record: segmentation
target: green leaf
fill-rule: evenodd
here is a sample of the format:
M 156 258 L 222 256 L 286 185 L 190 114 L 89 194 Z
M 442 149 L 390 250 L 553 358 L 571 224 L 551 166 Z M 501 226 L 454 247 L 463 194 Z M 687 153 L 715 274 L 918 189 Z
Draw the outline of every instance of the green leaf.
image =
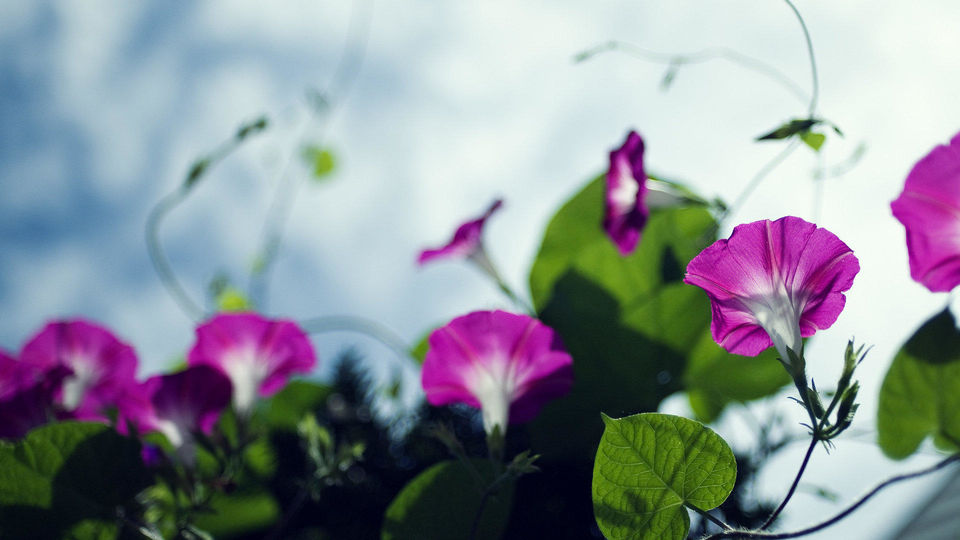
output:
M 262 531 L 275 523 L 280 515 L 280 509 L 278 503 L 268 492 L 262 491 L 232 493 L 231 495 L 217 494 L 211 499 L 209 512 L 198 514 L 194 520 L 195 525 L 216 538 L 226 538 Z
M 793 119 L 779 126 L 773 130 L 756 138 L 755 141 L 776 140 L 786 139 L 795 135 L 801 135 L 809 131 L 813 127 L 819 124 L 823 123 L 823 119 L 805 118 L 803 119 Z
M 469 537 L 474 520 L 481 506 L 484 487 L 460 461 L 445 461 L 431 467 L 420 474 L 404 487 L 387 509 L 382 534 L 382 540 L 430 539 L 435 540 L 461 540 Z M 513 483 L 506 483 L 494 494 L 486 499 L 475 537 L 479 539 L 494 539 L 502 536 L 512 505 Z M 472 463 L 486 481 L 487 486 L 493 478 L 493 468 L 488 460 L 474 459 Z
M 229 312 L 237 312 L 252 310 L 252 305 L 244 294 L 239 290 L 231 286 L 227 286 L 218 294 L 216 302 L 220 311 Z
M 772 395 L 791 382 L 790 376 L 777 359 L 777 351 L 772 347 L 755 358 L 730 354 L 717 345 L 707 329 L 700 337 L 698 342 L 690 354 L 683 380 L 691 406 L 698 419 L 705 422 L 713 422 L 727 404 L 733 402 L 744 402 Z
M 801 140 L 816 152 L 819 152 L 827 137 L 821 133 L 805 132 L 800 135 Z
M 93 423 L 63 422 L 38 427 L 16 444 L 0 444 L 0 537 L 21 538 L 112 538 L 117 532 L 116 517 L 118 508 L 123 507 L 128 515 L 135 515 L 134 496 L 150 484 L 152 478 L 142 463 L 139 442 L 120 435 L 107 425 Z
M 303 153 L 303 157 L 307 164 L 312 169 L 313 178 L 318 181 L 326 179 L 335 169 L 335 155 L 328 149 L 313 145 L 304 148 Z
M 296 432 L 298 424 L 303 418 L 305 413 L 311 413 L 324 407 L 327 399 L 332 391 L 330 387 L 303 380 L 295 380 L 290 382 L 277 394 L 266 403 L 263 419 L 273 429 Z
M 623 258 L 601 228 L 603 206 L 604 176 L 592 181 L 560 209 L 550 222 L 530 274 L 531 295 L 540 318 L 559 333 L 574 360 L 575 386 L 568 396 L 550 403 L 530 427 L 533 448 L 547 459 L 566 456 L 592 460 L 602 427 L 596 416 L 600 411 L 631 412 L 656 410 L 662 398 L 682 389 L 684 381 L 702 381 L 698 376 L 685 376 L 686 365 L 698 354 L 701 364 L 737 362 L 734 357 L 714 345 L 709 355 L 696 347 L 708 336 L 711 314 L 708 299 L 701 289 L 681 283 L 688 261 L 715 240 L 717 225 L 708 210 L 699 205 L 653 210 L 636 252 Z M 747 400 L 764 392 L 759 390 L 742 392 L 715 402 L 709 418 L 717 415 L 727 401 L 746 394 Z M 777 373 L 775 382 L 763 385 L 763 390 L 779 388 L 782 380 Z M 748 361 L 749 366 L 765 364 Z
M 945 309 L 924 324 L 907 342 L 897 354 L 884 379 L 880 392 L 878 414 L 878 442 L 885 455 L 895 459 L 902 459 L 914 453 L 924 439 L 931 435 L 942 448 L 956 451 L 960 446 L 960 337 L 949 309 Z
M 655 413 L 643 413 L 619 419 L 603 416 L 605 428 L 596 456 L 593 478 L 593 501 L 595 517 L 602 532 L 609 540 L 630 539 L 684 539 L 688 533 L 690 522 L 686 505 L 706 511 L 719 506 L 732 491 L 736 478 L 736 463 L 732 450 L 720 436 L 698 422 L 680 417 Z
M 429 348 L 429 337 L 433 330 L 426 333 L 413 347 L 410 352 L 411 357 L 417 361 L 417 363 L 422 365 L 425 359 L 426 354 Z

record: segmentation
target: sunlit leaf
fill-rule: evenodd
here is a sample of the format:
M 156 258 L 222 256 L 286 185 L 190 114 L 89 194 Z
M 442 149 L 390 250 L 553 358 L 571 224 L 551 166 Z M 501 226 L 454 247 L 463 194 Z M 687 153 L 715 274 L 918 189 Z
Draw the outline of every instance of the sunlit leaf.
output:
M 421 539 L 458 540 L 469 538 L 474 521 L 480 511 L 484 487 L 460 461 L 444 461 L 427 469 L 407 484 L 386 510 L 382 534 L 382 540 L 417 540 Z M 511 509 L 513 485 L 508 482 L 486 500 L 479 518 L 475 538 L 492 539 L 499 538 L 504 530 Z M 477 459 L 472 462 L 487 483 L 492 479 L 493 471 L 490 461 Z
M 826 140 L 826 136 L 821 133 L 805 132 L 800 134 L 801 140 L 808 146 L 815 151 L 818 152 Z
M 252 305 L 244 294 L 239 290 L 229 285 L 221 291 L 217 298 L 217 305 L 220 311 L 229 312 L 234 312 L 247 311 L 252 309 Z
M 531 294 L 538 313 L 545 323 L 557 330 L 574 359 L 575 385 L 571 394 L 548 405 L 530 427 L 533 448 L 546 457 L 575 456 L 591 460 L 602 428 L 597 416 L 601 410 L 619 414 L 655 410 L 663 398 L 683 388 L 684 380 L 700 384 L 699 389 L 706 389 L 706 382 L 697 375 L 686 377 L 688 358 L 697 351 L 700 366 L 738 361 L 714 344 L 709 355 L 695 349 L 709 332 L 711 313 L 708 299 L 700 289 L 681 283 L 688 261 L 714 240 L 717 226 L 709 211 L 700 205 L 653 210 L 636 252 L 623 258 L 601 228 L 603 205 L 603 177 L 597 178 L 563 206 L 551 220 L 530 275 Z M 728 401 L 775 391 L 783 383 L 782 375 L 777 371 L 774 380 L 717 400 L 709 418 L 714 417 Z M 769 372 L 761 362 L 746 361 L 747 365 L 763 366 L 761 379 Z M 710 390 L 713 399 L 724 388 Z
M 945 309 L 925 323 L 907 342 L 897 354 L 884 379 L 880 392 L 878 414 L 878 441 L 885 454 L 896 459 L 902 459 L 914 453 L 924 439 L 931 435 L 939 446 L 955 451 L 960 447 L 960 337 L 949 309 Z
M 807 132 L 813 127 L 824 122 L 823 120 L 811 118 L 793 119 L 781 125 L 769 132 L 757 137 L 755 140 L 759 141 L 770 140 L 780 140 L 784 139 Z
M 692 506 L 705 511 L 719 506 L 732 491 L 736 478 L 736 462 L 731 449 L 719 435 L 696 421 L 675 416 L 655 413 L 643 413 L 619 419 L 604 416 L 605 429 L 595 459 L 592 493 L 595 516 L 600 529 L 608 539 L 666 540 L 686 538 L 690 523 L 687 507 Z
M 324 180 L 335 170 L 335 157 L 329 149 L 311 145 L 304 148 L 303 153 L 303 157 L 307 164 L 312 169 L 313 178 L 318 181 Z

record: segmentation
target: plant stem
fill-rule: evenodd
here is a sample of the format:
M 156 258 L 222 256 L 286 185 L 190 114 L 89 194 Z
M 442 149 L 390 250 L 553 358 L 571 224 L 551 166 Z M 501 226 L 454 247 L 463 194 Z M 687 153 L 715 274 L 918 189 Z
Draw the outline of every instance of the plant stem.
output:
M 887 487 L 896 483 L 926 475 L 939 470 L 954 462 L 960 461 L 960 454 L 954 454 L 929 467 L 913 472 L 894 476 L 880 483 L 859 498 L 847 508 L 830 518 L 815 525 L 795 531 L 782 533 L 776 533 L 754 530 L 732 530 L 716 533 L 705 538 L 704 540 L 718 540 L 722 538 L 759 539 L 777 540 L 801 537 L 824 529 L 840 521 L 856 510 L 879 492 Z
M 806 43 L 808 53 L 810 60 L 812 76 L 812 89 L 808 117 L 813 118 L 815 114 L 818 99 L 819 87 L 818 73 L 814 53 L 812 42 L 808 29 L 803 18 L 791 0 L 784 0 L 791 9 L 797 18 L 801 26 Z
M 205 312 L 197 303 L 192 300 L 176 276 L 160 244 L 158 233 L 160 224 L 166 215 L 186 198 L 190 190 L 186 186 L 181 186 L 158 201 L 149 214 L 145 230 L 145 237 L 149 255 L 152 264 L 162 284 L 178 306 L 191 320 L 198 321 L 204 317 Z
M 691 65 L 720 59 L 728 61 L 767 77 L 776 82 L 792 93 L 801 101 L 805 103 L 809 100 L 809 96 L 796 82 L 774 66 L 763 61 L 726 47 L 714 47 L 687 54 L 676 54 L 659 52 L 643 48 L 629 43 L 613 40 L 577 54 L 575 58 L 578 62 L 588 60 L 594 56 L 605 52 L 616 51 L 644 60 L 676 66 Z
M 752 193 L 766 177 L 788 157 L 797 147 L 800 140 L 793 137 L 786 147 L 763 166 L 740 193 L 733 204 L 729 208 L 717 221 L 720 221 L 734 210 L 738 210 Z
M 307 332 L 312 334 L 336 331 L 349 331 L 364 334 L 381 343 L 396 353 L 399 357 L 411 359 L 410 347 L 398 334 L 388 327 L 375 321 L 361 317 L 344 315 L 335 315 L 331 316 L 324 316 L 307 319 L 300 322 L 301 327 Z
M 785 497 L 780 504 L 775 510 L 764 522 L 760 527 L 760 530 L 765 530 L 771 525 L 783 510 L 791 499 L 796 490 L 809 462 L 816 445 L 820 441 L 816 433 L 812 437 L 799 469 Z
M 258 253 L 260 260 L 250 275 L 248 288 L 251 299 L 261 310 L 266 308 L 269 284 L 269 276 L 283 242 L 286 224 L 290 216 L 296 193 L 301 183 L 299 177 L 289 174 L 292 163 L 301 150 L 298 146 L 292 150 L 280 172 L 280 181 L 269 208 L 261 238 L 261 247 Z M 358 74 L 365 57 L 370 34 L 373 0 L 353 0 L 346 39 L 333 75 L 324 92 L 320 94 L 324 101 L 323 109 L 314 113 L 322 113 L 326 118 L 325 130 L 329 125 L 329 119 L 347 96 Z M 324 136 L 321 134 L 319 143 L 323 143 Z
M 727 524 L 720 519 L 697 507 L 691 504 L 685 504 L 686 507 L 692 510 L 719 527 L 724 530 L 734 530 L 731 526 Z

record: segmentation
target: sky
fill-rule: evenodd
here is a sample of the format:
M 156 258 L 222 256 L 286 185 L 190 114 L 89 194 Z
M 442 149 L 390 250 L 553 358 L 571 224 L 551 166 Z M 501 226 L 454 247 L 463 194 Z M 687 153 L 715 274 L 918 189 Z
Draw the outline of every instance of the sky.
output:
M 690 53 L 722 46 L 771 64 L 810 94 L 810 67 L 800 27 L 784 2 L 755 0 L 588 2 L 565 0 L 458 2 L 285 2 L 282 9 L 256 2 L 39 2 L 4 0 L 0 10 L 0 347 L 14 351 L 50 318 L 84 316 L 103 323 L 137 348 L 143 375 L 167 368 L 193 340 L 192 323 L 167 295 L 152 269 L 144 242 L 144 224 L 154 202 L 177 187 L 195 158 L 213 150 L 244 122 L 266 115 L 272 126 L 221 162 L 162 226 L 160 238 L 186 288 L 197 299 L 218 272 L 244 284 L 276 187 L 291 180 L 299 186 L 287 222 L 285 243 L 270 280 L 269 314 L 299 319 L 332 315 L 356 315 L 383 323 L 410 343 L 438 324 L 471 310 L 510 306 L 478 272 L 459 264 L 414 265 L 419 249 L 444 243 L 458 223 L 481 213 L 496 196 L 505 198 L 505 208 L 487 223 L 486 246 L 507 280 L 521 290 L 549 218 L 562 202 L 604 169 L 607 152 L 620 144 L 629 128 L 642 132 L 650 172 L 687 182 L 702 194 L 732 201 L 784 144 L 753 142 L 753 138 L 806 111 L 806 102 L 769 78 L 724 59 L 682 66 L 667 90 L 660 88 L 667 66 L 612 51 L 575 64 L 576 53 L 615 39 L 663 53 Z M 814 459 L 806 478 L 810 485 L 833 485 L 847 499 L 890 474 L 929 464 L 932 454 L 892 463 L 872 444 L 879 383 L 896 351 L 914 329 L 948 301 L 910 281 L 902 229 L 888 210 L 913 162 L 960 130 L 960 71 L 955 70 L 960 4 L 947 0 L 912 3 L 851 0 L 839 4 L 798 0 L 814 42 L 819 78 L 819 112 L 842 129 L 845 137 L 830 135 L 819 155 L 801 147 L 787 158 L 725 223 L 727 231 L 738 223 L 793 214 L 827 227 L 854 249 L 862 267 L 838 323 L 810 343 L 811 374 L 826 381 L 837 377 L 843 345 L 853 336 L 874 346 L 861 372 L 863 407 L 854 426 L 863 434 Z M 934 478 L 892 489 L 854 517 L 819 537 L 881 538 L 938 479 Z M 325 118 L 311 117 L 308 90 L 329 88 L 344 50 L 360 70 Z M 328 145 L 338 158 L 336 171 L 325 184 L 312 183 L 298 155 L 307 143 Z M 804 450 L 802 443 L 779 454 L 762 477 L 760 492 L 777 498 Z M 835 512 L 837 505 L 801 493 L 782 524 L 788 529 Z M 376 351 L 375 343 L 343 332 L 315 339 L 322 361 L 348 345 Z M 864 157 L 846 174 L 816 183 L 813 173 L 845 163 L 861 147 Z M 719 428 L 736 431 L 738 419 L 728 418 Z M 682 413 L 681 400 L 670 400 L 665 407 Z

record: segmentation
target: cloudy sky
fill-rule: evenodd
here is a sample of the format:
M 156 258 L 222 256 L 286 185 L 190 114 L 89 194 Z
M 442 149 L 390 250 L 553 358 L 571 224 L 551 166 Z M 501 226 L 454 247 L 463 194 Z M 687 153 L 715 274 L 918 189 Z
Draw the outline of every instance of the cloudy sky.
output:
M 507 205 L 489 224 L 486 245 L 508 280 L 521 289 L 547 220 L 559 204 L 605 167 L 605 155 L 633 127 L 645 136 L 650 171 L 689 182 L 705 195 L 732 199 L 784 145 L 753 143 L 752 138 L 807 110 L 804 102 L 775 81 L 723 59 L 681 67 L 667 92 L 659 87 L 667 66 L 612 52 L 577 65 L 574 54 L 613 39 L 657 51 L 682 54 L 723 46 L 775 66 L 809 93 L 811 74 L 800 28 L 785 3 L 771 0 L 586 2 L 552 0 L 463 2 L 285 2 L 282 9 L 255 2 L 37 2 L 6 0 L 0 6 L 0 347 L 13 351 L 49 318 L 81 315 L 103 322 L 138 348 L 144 374 L 163 369 L 191 343 L 191 322 L 166 294 L 152 271 L 142 235 L 146 217 L 156 200 L 177 187 L 194 158 L 213 149 L 245 121 L 267 114 L 272 128 L 227 158 L 164 224 L 161 239 L 186 287 L 196 298 L 219 271 L 244 284 L 276 185 L 285 180 L 301 184 L 289 218 L 286 243 L 271 279 L 269 312 L 297 318 L 348 313 L 382 322 L 410 342 L 437 323 L 470 310 L 506 304 L 474 270 L 450 263 L 419 269 L 412 263 L 419 248 L 444 242 L 458 222 L 481 212 L 496 195 Z M 902 230 L 888 210 L 913 162 L 960 129 L 960 72 L 956 68 L 960 4 L 947 0 L 913 3 L 854 0 L 838 3 L 800 1 L 816 47 L 820 78 L 820 113 L 844 129 L 846 138 L 830 136 L 819 157 L 804 147 L 791 154 L 725 225 L 795 214 L 829 228 L 854 249 L 863 266 L 839 322 L 809 347 L 813 377 L 833 379 L 844 342 L 852 335 L 875 346 L 863 370 L 864 404 L 857 426 L 863 435 L 814 460 L 807 478 L 811 485 L 836 483 L 843 497 L 851 497 L 886 475 L 930 462 L 929 454 L 903 463 L 889 462 L 871 443 L 879 383 L 895 351 L 916 326 L 948 301 L 910 281 Z M 894 489 L 852 520 L 821 535 L 875 538 L 890 529 L 903 504 L 934 486 L 936 479 Z M 330 85 L 346 41 L 348 58 L 359 58 L 358 37 L 368 23 L 366 53 L 353 84 L 329 117 L 311 120 L 306 92 Z M 299 147 L 309 141 L 330 144 L 339 164 L 330 182 L 312 186 L 298 158 Z M 776 498 L 804 448 L 782 452 L 763 479 L 762 491 Z M 783 526 L 790 528 L 834 512 L 837 506 L 801 494 Z M 848 174 L 823 181 L 819 197 L 813 172 L 843 164 L 861 145 L 867 152 Z M 333 335 L 317 339 L 322 357 L 330 358 L 349 336 Z

